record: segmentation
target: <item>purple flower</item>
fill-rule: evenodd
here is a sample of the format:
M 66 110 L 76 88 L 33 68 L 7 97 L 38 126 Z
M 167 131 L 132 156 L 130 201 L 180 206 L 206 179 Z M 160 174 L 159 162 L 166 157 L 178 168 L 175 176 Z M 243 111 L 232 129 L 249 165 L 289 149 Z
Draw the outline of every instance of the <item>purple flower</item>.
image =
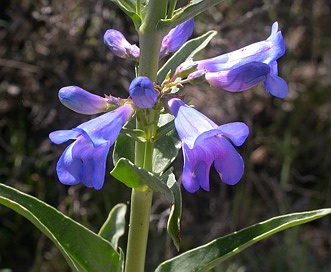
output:
M 140 108 L 152 108 L 156 102 L 158 95 L 158 94 L 154 87 L 152 82 L 149 78 L 144 76 L 141 76 L 136 78 L 130 83 L 129 89 L 130 95 L 132 100 L 135 105 L 136 106 Z
M 181 24 L 170 30 L 168 34 L 163 38 L 161 46 L 160 54 L 160 58 L 164 57 L 170 53 L 175 51 L 179 49 L 188 39 L 192 34 L 194 29 L 194 18 L 192 18 Z
M 278 76 L 277 59 L 284 55 L 285 51 L 285 44 L 281 33 L 278 29 L 278 24 L 276 21 L 272 26 L 271 34 L 266 40 L 251 44 L 235 51 L 212 58 L 193 62 L 197 65 L 196 69 L 206 71 L 206 80 L 212 85 L 220 87 L 227 86 L 232 86 L 228 89 L 224 88 L 225 90 L 236 91 L 242 91 L 253 86 L 259 82 L 263 82 L 267 92 L 269 92 L 274 96 L 282 98 L 286 96 L 288 92 L 288 88 L 286 82 Z M 262 76 L 267 69 L 263 64 L 269 65 L 269 72 Z M 250 68 L 254 69 L 254 67 L 258 69 L 258 71 L 251 71 Z M 235 84 L 228 84 L 230 80 L 235 82 Z M 177 70 L 180 70 L 180 66 Z
M 231 70 L 227 70 L 218 72 L 205 73 L 205 78 L 208 83 L 213 86 L 219 87 L 225 90 L 233 92 L 237 92 L 246 90 L 258 84 L 258 83 L 266 81 L 266 80 L 270 73 L 270 69 L 269 65 L 259 62 L 251 62 L 238 67 Z M 191 74 L 187 77 L 190 78 Z
M 107 108 L 108 102 L 107 104 L 107 99 L 90 93 L 79 87 L 75 86 L 67 86 L 69 87 L 64 87 L 60 89 L 58 95 L 59 99 L 63 105 L 72 110 L 78 113 L 90 115 L 99 113 L 104 112 Z
M 133 45 L 128 42 L 122 33 L 118 31 L 113 29 L 108 29 L 104 35 L 104 42 L 114 54 L 122 58 L 127 58 L 136 60 L 139 58 L 140 54 L 140 50 L 134 43 Z
M 106 159 L 110 148 L 114 143 L 121 129 L 134 112 L 133 106 L 129 104 L 125 104 L 114 111 L 109 112 L 82 124 L 71 130 L 61 130 L 50 133 L 49 137 L 53 143 L 60 144 L 70 140 L 76 140 L 67 147 L 58 161 L 56 169 L 60 182 L 67 185 L 74 185 L 81 182 L 88 187 L 93 187 L 98 190 L 103 186 L 105 174 L 106 163 Z
M 243 158 L 239 155 L 228 139 L 230 139 L 234 145 L 239 146 L 243 144 L 249 133 L 249 129 L 244 123 L 238 122 L 218 126 L 212 121 L 196 110 L 190 107 L 179 99 L 173 98 L 168 101 L 168 106 L 170 111 L 175 117 L 175 125 L 178 135 L 182 142 L 182 147 L 184 159 L 184 165 L 182 179 L 183 185 L 188 192 L 193 193 L 197 191 L 200 187 L 209 192 L 209 176 L 210 168 L 213 163 L 223 182 L 230 185 L 236 184 L 242 177 L 244 170 Z

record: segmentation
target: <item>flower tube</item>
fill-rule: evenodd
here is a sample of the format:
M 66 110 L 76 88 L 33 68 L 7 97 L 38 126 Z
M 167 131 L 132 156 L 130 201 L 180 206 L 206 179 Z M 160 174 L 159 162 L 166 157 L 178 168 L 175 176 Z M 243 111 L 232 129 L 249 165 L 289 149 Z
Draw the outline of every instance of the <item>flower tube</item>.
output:
M 61 130 L 50 133 L 49 137 L 52 142 L 56 144 L 60 144 L 70 140 L 75 140 L 64 151 L 57 164 L 56 170 L 60 182 L 66 185 L 73 185 L 81 183 L 88 187 L 92 187 L 98 190 L 102 188 L 105 176 L 106 160 L 109 150 L 117 138 L 123 126 L 133 114 L 134 110 L 132 104 L 126 104 L 113 111 L 109 112 L 82 124 L 71 130 Z
M 218 71 L 234 69 L 245 64 L 252 62 L 261 62 L 270 65 L 279 58 L 284 55 L 285 51 L 285 43 L 281 33 L 278 29 L 278 24 L 276 21 L 272 26 L 271 34 L 266 40 L 254 43 L 242 48 L 229 53 L 218 56 L 213 58 L 197 61 L 196 62 L 198 70 L 206 70 L 209 72 L 218 72 Z
M 197 191 L 200 187 L 208 192 L 210 188 L 209 179 L 210 168 L 213 163 L 223 182 L 230 185 L 236 184 L 242 177 L 244 170 L 244 164 L 242 158 L 231 144 L 228 139 L 230 139 L 234 145 L 239 146 L 243 144 L 249 133 L 249 129 L 244 123 L 238 122 L 226 124 L 218 127 L 214 122 L 196 110 L 190 107 L 178 98 L 173 98 L 168 101 L 168 109 L 175 117 L 175 127 L 182 143 L 184 162 L 182 181 L 184 187 L 188 192 L 193 193 Z
M 107 102 L 108 99 L 93 94 L 79 87 L 75 86 L 69 86 L 59 89 L 58 96 L 61 103 L 68 108 L 78 113 L 84 114 L 91 115 L 99 113 L 106 111 L 108 103 Z

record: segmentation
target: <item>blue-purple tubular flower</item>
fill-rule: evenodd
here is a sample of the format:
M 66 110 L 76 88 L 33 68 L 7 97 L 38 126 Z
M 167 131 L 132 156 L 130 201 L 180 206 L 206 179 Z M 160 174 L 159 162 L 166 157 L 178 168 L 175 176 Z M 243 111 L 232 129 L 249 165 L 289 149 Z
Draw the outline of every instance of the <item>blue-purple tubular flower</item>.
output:
M 286 82 L 278 76 L 277 63 L 277 59 L 284 55 L 285 51 L 285 44 L 281 33 L 278 29 L 278 24 L 276 21 L 272 26 L 271 35 L 266 40 L 255 43 L 229 53 L 212 58 L 198 61 L 195 62 L 198 70 L 206 70 L 206 80 L 212 85 L 219 86 L 214 82 L 221 82 L 225 74 L 229 75 L 233 69 L 235 71 L 231 75 L 241 74 L 240 76 L 245 80 L 250 77 L 259 78 L 258 73 L 255 76 L 253 72 L 246 69 L 249 66 L 243 66 L 252 63 L 262 63 L 267 64 L 270 68 L 270 72 L 268 73 L 263 81 L 267 92 L 269 92 L 274 96 L 282 98 L 286 96 L 288 92 L 288 88 Z M 239 88 L 231 88 L 231 91 L 242 91 L 245 89 Z M 217 74 L 208 75 L 208 73 L 219 73 L 220 79 L 217 79 Z M 246 85 L 245 81 L 242 85 L 244 88 L 249 85 L 254 85 L 250 84 Z M 244 71 L 250 74 L 248 76 L 243 75 Z M 239 82 L 239 78 L 237 78 L 237 86 L 240 86 Z M 222 83 L 218 85 L 222 88 Z M 260 69 L 264 69 L 260 65 Z M 242 70 L 238 68 L 242 66 Z M 257 84 L 261 81 L 257 80 Z
M 76 86 L 67 86 L 69 87 L 64 87 L 59 90 L 58 95 L 59 99 L 63 105 L 72 110 L 78 113 L 90 115 L 96 114 L 98 113 L 105 112 L 107 108 L 107 98 L 105 98 L 92 94 L 81 88 Z
M 58 161 L 56 169 L 60 182 L 67 185 L 73 185 L 81 183 L 88 187 L 92 187 L 98 190 L 102 188 L 105 176 L 106 160 L 110 147 L 113 145 L 121 129 L 134 112 L 133 106 L 129 104 L 125 104 L 114 111 L 109 112 L 82 124 L 71 130 L 61 130 L 50 133 L 49 137 L 53 143 L 60 144 L 70 140 L 76 140 L 67 147 Z
M 244 170 L 244 164 L 242 158 L 231 144 L 228 139 L 230 139 L 234 145 L 239 146 L 243 144 L 249 133 L 249 129 L 244 123 L 238 122 L 218 126 L 212 121 L 196 110 L 190 107 L 179 99 L 173 98 L 168 101 L 168 107 L 170 111 L 175 117 L 175 126 L 178 134 L 182 142 L 182 146 L 184 161 L 182 180 L 183 185 L 188 192 L 193 193 L 197 191 L 200 187 L 208 192 L 210 188 L 209 181 L 209 176 L 210 168 L 213 163 L 223 182 L 230 185 L 236 184 L 242 177 Z
M 261 82 L 265 82 L 270 73 L 270 69 L 269 65 L 259 62 L 251 62 L 238 67 L 231 70 L 216 72 L 206 73 L 205 78 L 208 83 L 213 86 L 222 88 L 223 89 L 229 91 L 237 92 L 246 90 L 256 85 Z
M 192 34 L 194 29 L 194 18 L 192 18 L 170 30 L 168 34 L 163 38 L 161 46 L 160 55 L 161 58 L 179 49 L 188 39 Z
M 130 95 L 132 100 L 135 105 L 136 106 L 140 108 L 152 108 L 155 104 L 158 96 L 158 92 L 155 89 L 152 82 L 149 78 L 144 76 L 141 76 L 136 78 L 130 83 L 129 89 Z
M 140 50 L 135 44 L 131 44 L 129 43 L 121 32 L 113 29 L 108 29 L 104 35 L 104 42 L 115 55 L 120 57 L 123 58 L 127 58 L 136 60 L 139 58 L 140 54 Z

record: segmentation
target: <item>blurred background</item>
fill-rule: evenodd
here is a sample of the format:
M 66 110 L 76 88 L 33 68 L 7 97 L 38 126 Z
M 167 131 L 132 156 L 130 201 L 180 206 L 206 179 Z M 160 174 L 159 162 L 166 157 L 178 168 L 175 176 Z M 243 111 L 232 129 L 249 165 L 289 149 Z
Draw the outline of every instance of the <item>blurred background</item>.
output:
M 221 183 L 218 174 L 211 170 L 211 192 L 200 191 L 192 195 L 183 190 L 182 251 L 206 243 L 215 238 L 277 215 L 293 212 L 331 207 L 331 105 L 331 0 L 257 0 L 233 1 L 227 0 L 196 17 L 195 37 L 215 28 L 219 34 L 197 58 L 203 58 L 215 56 L 267 38 L 273 21 L 278 21 L 287 45 L 287 52 L 279 61 L 279 73 L 289 84 L 289 95 L 284 99 L 272 98 L 261 85 L 247 92 L 233 94 L 214 89 L 197 86 L 186 86 L 186 93 L 196 107 L 218 124 L 243 120 L 250 128 L 251 134 L 239 151 L 244 157 L 246 168 L 242 181 L 233 187 Z M 1 0 L 0 25 L 0 181 L 39 198 L 97 232 L 113 206 L 120 202 L 128 203 L 131 191 L 107 174 L 104 189 L 96 191 L 80 186 L 67 187 L 59 183 L 55 171 L 56 163 L 67 144 L 56 146 L 49 141 L 48 134 L 55 130 L 72 128 L 91 118 L 71 112 L 60 104 L 57 97 L 58 90 L 65 85 L 77 85 L 96 94 L 109 94 L 126 98 L 128 86 L 134 75 L 134 63 L 113 56 L 103 43 L 103 35 L 109 27 L 123 32 L 131 43 L 137 43 L 137 36 L 130 20 L 111 1 L 71 0 L 62 1 L 40 0 Z M 331 218 L 328 217 L 278 234 L 247 249 L 213 271 L 323 271 L 331 271 Z M 70 271 L 58 249 L 28 221 L 5 207 L 0 206 L 0 271 Z M 155 194 L 150 235 L 147 271 L 152 271 L 159 262 L 177 254 L 165 232 L 169 206 L 163 196 Z M 182 159 L 180 155 L 175 162 L 176 176 L 180 180 Z M 120 242 L 125 249 L 125 238 Z M 109 162 L 108 173 L 113 166 Z

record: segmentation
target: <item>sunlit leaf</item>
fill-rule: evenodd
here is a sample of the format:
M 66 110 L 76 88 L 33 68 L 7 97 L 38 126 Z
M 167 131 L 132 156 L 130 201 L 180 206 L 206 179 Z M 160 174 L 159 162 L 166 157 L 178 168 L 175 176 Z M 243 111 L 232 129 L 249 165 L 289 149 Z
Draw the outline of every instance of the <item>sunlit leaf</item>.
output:
M 111 173 L 115 178 L 122 182 L 127 186 L 131 188 L 137 188 L 142 187 L 147 185 L 148 186 L 155 191 L 160 192 L 165 195 L 167 199 L 170 204 L 170 214 L 168 224 L 168 230 L 174 242 L 174 243 L 178 250 L 180 241 L 179 236 L 180 227 L 179 227 L 181 212 L 181 195 L 179 187 L 172 172 L 172 169 L 168 170 L 163 176 L 159 177 L 150 172 L 149 172 L 142 168 L 135 165 L 127 159 L 121 158 L 117 163 L 115 167 Z
M 177 67 L 182 63 L 191 58 L 205 47 L 216 34 L 218 32 L 214 31 L 210 31 L 197 38 L 189 40 L 161 67 L 157 74 L 157 82 L 162 83 L 166 77 L 170 70 L 171 71 L 170 75 L 171 77 L 174 73 Z
M 182 8 L 180 8 L 176 10 L 171 18 L 162 20 L 159 22 L 158 27 L 160 29 L 165 27 L 172 28 L 203 12 L 210 8 L 211 7 L 224 1 L 225 0 L 191 0 L 188 4 Z
M 13 188 L 0 183 L 0 203 L 15 211 L 25 217 L 31 222 L 49 238 L 50 238 L 63 254 L 73 271 L 87 271 L 91 272 L 110 271 L 121 271 L 120 255 L 112 246 L 109 242 L 78 223 L 74 221 L 54 208 L 36 198 L 21 192 Z M 12 253 L 15 254 L 15 248 Z
M 132 19 L 134 23 L 136 29 L 138 29 L 141 23 L 141 19 L 139 15 L 137 14 L 136 13 L 136 0 L 111 0 L 111 2 L 113 2 L 115 4 Z
M 109 214 L 107 219 L 104 223 L 99 232 L 99 235 L 110 242 L 111 242 L 112 246 L 116 249 L 118 248 L 118 242 L 120 237 L 125 233 L 126 223 L 125 217 L 127 209 L 127 205 L 122 203 L 120 203 L 113 207 Z
M 283 230 L 318 219 L 324 216 L 331 214 L 331 209 L 323 209 L 319 210 L 290 214 L 276 217 L 241 230 L 220 238 L 214 240 L 207 244 L 191 250 L 164 262 L 157 267 L 156 272 L 171 272 L 186 271 L 195 272 L 208 271 L 228 258 L 236 254 L 255 243 L 272 235 Z

